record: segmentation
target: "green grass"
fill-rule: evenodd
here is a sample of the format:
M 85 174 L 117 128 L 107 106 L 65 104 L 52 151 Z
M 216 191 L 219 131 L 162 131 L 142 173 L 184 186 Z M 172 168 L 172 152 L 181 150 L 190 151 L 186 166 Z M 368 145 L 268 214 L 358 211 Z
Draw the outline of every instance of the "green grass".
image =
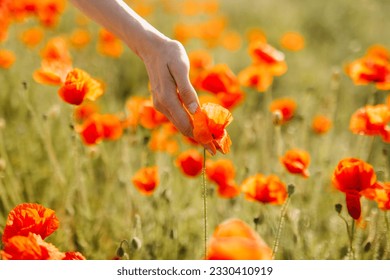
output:
M 263 95 L 247 88 L 245 102 L 233 111 L 234 121 L 228 128 L 233 144 L 230 154 L 215 156 L 231 159 L 237 168 L 237 183 L 258 172 L 266 174 L 276 173 L 286 184 L 295 184 L 295 193 L 290 199 L 276 259 L 348 259 L 349 240 L 344 222 L 333 208 L 338 203 L 344 205 L 343 216 L 347 217 L 343 194 L 333 189 L 330 179 L 335 166 L 343 157 L 358 157 L 372 164 L 380 180 L 390 180 L 390 147 L 377 139 L 352 134 L 348 129 L 350 115 L 369 100 L 375 88 L 368 86 L 356 87 L 342 71 L 345 63 L 362 56 L 368 46 L 378 43 L 390 47 L 390 38 L 383 33 L 390 28 L 390 23 L 387 19 L 390 3 L 386 1 L 308 1 L 276 1 L 222 0 L 220 4 L 221 11 L 229 20 L 228 28 L 239 32 L 244 37 L 248 27 L 259 27 L 264 30 L 271 44 L 278 48 L 278 40 L 284 32 L 292 30 L 301 32 L 306 37 L 306 49 L 297 53 L 285 52 L 289 69 L 286 74 L 275 79 L 272 89 Z M 151 153 L 144 141 L 151 133 L 141 127 L 135 132 L 127 131 L 119 141 L 105 142 L 93 148 L 84 147 L 78 135 L 72 130 L 72 107 L 62 102 L 56 94 L 56 88 L 37 84 L 32 80 L 32 71 L 40 66 L 39 51 L 43 44 L 33 50 L 26 49 L 17 39 L 20 32 L 36 24 L 32 19 L 25 23 L 13 25 L 10 30 L 10 38 L 0 47 L 15 50 L 17 61 L 10 70 L 0 70 L 0 117 L 6 121 L 6 128 L 0 128 L 0 158 L 6 162 L 6 168 L 0 171 L 0 234 L 3 230 L 8 212 L 19 203 L 36 202 L 55 210 L 60 221 L 60 228 L 47 240 L 63 251 L 78 250 L 90 259 L 112 259 L 122 239 L 130 242 L 135 238 L 141 242 L 141 247 L 127 252 L 132 259 L 199 259 L 203 257 L 202 178 L 190 179 L 182 175 L 174 164 L 175 158 L 165 153 Z M 95 39 L 87 48 L 80 51 L 72 50 L 73 64 L 106 82 L 106 94 L 99 102 L 103 112 L 123 112 L 125 99 L 133 95 L 148 95 L 146 71 L 140 60 L 127 50 L 119 60 L 103 57 L 95 51 L 97 25 L 89 24 Z M 279 223 L 281 207 L 246 201 L 243 196 L 230 200 L 219 198 L 213 184 L 209 183 L 208 222 L 210 235 L 216 225 L 229 218 L 236 217 L 255 227 L 253 219 L 258 218 L 257 231 L 271 248 L 275 239 Z M 363 216 L 367 221 L 367 228 L 357 228 L 354 242 L 356 259 L 389 259 L 388 242 L 384 214 L 375 204 L 363 199 Z M 295 147 L 309 151 L 312 158 L 310 166 L 311 178 L 305 179 L 288 174 L 279 163 L 279 155 L 275 145 L 277 141 L 281 142 L 284 150 Z M 280 135 L 276 134 L 267 108 L 271 99 L 288 95 L 298 102 L 298 110 L 294 119 L 282 127 Z M 147 164 L 158 164 L 161 178 L 160 186 L 151 197 L 142 196 L 131 183 L 131 178 L 136 171 Z M 238 52 L 230 52 L 220 47 L 211 50 L 216 63 L 227 63 L 236 73 L 249 63 L 245 40 L 243 46 Z M 310 129 L 312 117 L 319 112 L 332 116 L 333 128 L 327 135 L 316 136 Z M 147 18 L 157 27 L 170 35 L 177 17 L 159 12 Z M 49 31 L 45 37 L 69 33 L 74 27 L 75 10 L 69 7 L 56 30 Z M 203 45 L 200 41 L 190 41 L 186 46 L 188 52 Z M 382 103 L 387 93 L 379 92 L 374 101 Z M 182 149 L 189 147 L 178 138 Z

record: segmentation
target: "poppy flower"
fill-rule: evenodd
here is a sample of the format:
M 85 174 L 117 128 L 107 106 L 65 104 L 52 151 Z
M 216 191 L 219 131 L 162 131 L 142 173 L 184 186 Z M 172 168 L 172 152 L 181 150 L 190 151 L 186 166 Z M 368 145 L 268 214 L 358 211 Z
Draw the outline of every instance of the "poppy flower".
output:
M 390 89 L 390 58 L 389 51 L 382 46 L 375 45 L 375 46 L 370 47 L 364 56 L 346 65 L 345 70 L 346 73 L 352 80 L 356 85 L 365 85 L 371 83 L 375 84 L 376 88 L 380 90 L 386 90 Z
M 103 140 L 109 140 L 113 141 L 118 139 L 122 136 L 123 130 L 122 123 L 120 119 L 116 116 L 111 114 L 101 114 L 95 113 L 88 118 L 80 125 L 76 127 L 76 130 L 80 135 L 83 141 L 87 145 L 93 145 L 98 143 Z
M 285 184 L 275 175 L 265 176 L 262 174 L 258 174 L 245 179 L 241 186 L 242 192 L 244 193 L 247 200 L 256 201 L 264 203 L 277 204 L 283 204 L 287 197 L 287 192 Z
M 164 115 L 155 109 L 153 105 L 151 100 L 148 100 L 144 102 L 140 108 L 139 115 L 139 123 L 144 127 L 148 129 L 154 129 L 160 126 L 164 123 L 168 123 L 169 121 Z
M 45 46 L 41 51 L 40 55 L 41 55 L 42 60 L 50 62 L 54 61 L 63 63 L 67 65 L 71 65 L 72 63 L 71 55 L 70 55 L 67 42 L 65 38 L 60 36 L 59 36 L 52 38 L 47 42 Z
M 4 243 L 4 247 L 3 251 L 0 251 L 0 254 L 3 260 L 60 260 L 64 258 L 65 254 L 60 252 L 55 246 L 42 240 L 41 236 L 30 232 L 27 236 L 17 235 L 10 238 Z
M 368 105 L 359 109 L 351 116 L 350 123 L 350 129 L 353 133 L 373 136 L 374 135 L 380 135 L 385 142 L 390 142 L 390 139 L 388 139 L 388 135 L 390 135 L 390 130 L 388 124 L 390 121 L 390 111 L 388 107 L 384 104 L 373 105 L 375 106 Z
M 132 179 L 132 181 L 135 187 L 143 194 L 148 196 L 153 194 L 159 183 L 158 169 L 156 165 L 151 167 L 145 167 L 138 170 L 135 174 Z
M 61 14 L 64 10 L 65 9 L 66 1 L 64 0 L 41 0 L 38 2 L 36 2 L 37 7 L 36 12 L 38 18 L 41 24 L 47 27 L 54 27 L 57 23 Z
M 63 260 L 85 260 L 86 258 L 79 252 L 66 252 L 64 258 L 61 259 Z
M 332 124 L 331 120 L 327 117 L 323 115 L 318 115 L 314 117 L 312 123 L 312 128 L 315 133 L 319 134 L 323 134 L 327 133 L 330 129 L 332 125 Z
M 37 234 L 44 239 L 55 231 L 59 227 L 59 222 L 53 210 L 38 204 L 28 203 L 24 203 L 17 206 L 9 213 L 4 230 L 2 238 L 4 244 L 11 238 L 15 236 L 27 236 L 31 233 Z
M 277 50 L 266 42 L 259 41 L 255 41 L 249 44 L 249 54 L 251 55 L 254 64 L 259 64 L 265 66 L 271 74 L 275 76 L 279 76 L 283 74 L 287 71 L 287 65 L 285 62 L 285 57 L 283 53 Z
M 369 164 L 359 159 L 353 158 L 347 158 L 340 161 L 335 169 L 333 173 L 332 181 L 334 186 L 339 190 L 346 194 L 346 200 L 347 208 L 349 213 L 354 219 L 358 219 L 361 214 L 361 210 L 360 199 L 362 192 L 368 189 L 375 187 L 376 180 L 376 176 L 373 167 Z
M 192 149 L 181 153 L 177 158 L 176 161 L 176 165 L 178 166 L 182 173 L 190 177 L 195 177 L 199 175 L 202 171 L 203 165 L 203 156 L 196 150 Z
M 296 32 L 287 32 L 281 37 L 280 41 L 280 45 L 284 48 L 291 51 L 299 51 L 303 49 L 305 45 L 305 40 L 303 36 L 300 33 Z
M 84 103 L 80 105 L 75 107 L 74 112 L 74 118 L 78 121 L 84 121 L 88 119 L 91 116 L 96 113 L 98 113 L 99 109 L 97 105 L 95 103 L 91 102 L 84 102 Z
M 42 28 L 40 27 L 33 27 L 23 32 L 20 37 L 22 42 L 27 46 L 31 48 L 32 48 L 38 45 L 42 40 L 44 36 L 44 33 Z
M 100 29 L 99 31 L 98 44 L 97 48 L 100 54 L 108 56 L 111 57 L 116 58 L 120 57 L 123 52 L 123 47 L 121 41 L 114 35 L 105 29 Z
M 16 58 L 15 54 L 11 51 L 3 49 L 0 49 L 0 68 L 6 69 L 10 68 L 13 64 L 15 62 Z
M 209 180 L 217 184 L 217 191 L 220 196 L 224 198 L 231 198 L 235 197 L 240 193 L 240 189 L 234 180 L 235 176 L 235 168 L 231 160 L 225 159 L 220 159 L 215 161 L 208 160 L 206 163 L 206 175 Z
M 296 149 L 292 149 L 287 151 L 284 156 L 280 159 L 285 168 L 291 173 L 294 174 L 298 174 L 304 177 L 305 178 L 309 177 L 309 173 L 308 169 L 307 169 L 310 162 L 310 157 L 309 153 L 303 150 Z
M 240 34 L 234 31 L 227 31 L 223 33 L 220 40 L 221 40 L 221 46 L 230 51 L 236 51 L 240 49 L 242 44 L 242 42 Z
M 167 152 L 169 154 L 174 154 L 178 151 L 179 147 L 178 143 L 175 138 L 174 140 L 174 135 L 178 132 L 177 130 L 172 123 L 168 122 L 170 123 L 165 123 L 161 125 L 158 129 L 154 129 L 151 133 L 150 142 L 149 140 L 148 146 L 150 150 L 155 151 Z
M 265 34 L 263 30 L 259 28 L 255 27 L 251 27 L 253 28 L 248 29 L 246 33 L 246 36 L 249 43 L 252 43 L 258 41 L 265 43 L 267 42 L 267 39 Z
M 281 98 L 273 100 L 269 106 L 269 110 L 273 113 L 280 113 L 282 117 L 282 123 L 284 123 L 293 118 L 297 105 L 295 101 L 291 98 L 285 97 L 286 98 Z
M 273 81 L 273 77 L 272 75 L 264 66 L 260 65 L 255 65 L 255 64 L 249 66 L 245 68 L 238 74 L 238 78 L 241 84 L 241 85 L 257 89 L 260 92 L 264 92 L 271 86 Z
M 216 104 L 211 103 L 207 103 L 199 107 L 193 116 L 193 124 L 194 126 L 193 131 L 194 139 L 202 144 L 211 144 L 213 154 L 215 154 L 217 150 L 224 154 L 230 151 L 231 142 L 230 137 L 225 129 L 229 125 L 233 119 L 232 115 L 228 110 L 221 106 Z
M 268 260 L 272 259 L 272 250 L 255 231 L 244 222 L 238 219 L 230 219 L 217 226 L 209 242 L 207 249 L 207 254 L 206 258 L 209 260 Z
M 85 29 L 75 29 L 71 34 L 69 39 L 72 46 L 78 49 L 80 49 L 86 46 L 91 40 L 91 35 L 89 31 Z
M 94 101 L 103 94 L 103 87 L 101 83 L 89 76 L 89 74 L 82 70 L 77 68 L 75 68 L 67 74 L 66 79 L 64 83 L 58 92 L 59 96 L 67 103 L 74 105 L 80 105 L 83 101 L 87 99 L 91 101 Z
M 131 96 L 126 102 L 126 108 L 127 116 L 125 122 L 125 126 L 127 127 L 131 127 L 135 128 L 138 126 L 140 119 L 140 115 L 142 108 L 144 105 L 148 100 L 147 98 L 138 96 Z

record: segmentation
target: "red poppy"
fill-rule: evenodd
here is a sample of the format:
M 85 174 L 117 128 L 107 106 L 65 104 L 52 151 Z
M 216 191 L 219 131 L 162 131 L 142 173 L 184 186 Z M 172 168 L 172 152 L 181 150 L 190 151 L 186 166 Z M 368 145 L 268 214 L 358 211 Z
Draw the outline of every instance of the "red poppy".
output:
M 148 129 L 154 129 L 160 126 L 164 123 L 168 123 L 169 121 L 164 115 L 155 109 L 153 105 L 151 100 L 148 100 L 144 102 L 140 108 L 139 115 L 139 123 L 144 127 Z
M 287 193 L 285 184 L 275 175 L 265 176 L 261 174 L 257 174 L 248 178 L 242 183 L 241 188 L 244 194 L 245 194 L 245 198 L 252 201 L 256 201 L 264 203 L 279 204 L 283 204 L 287 197 Z
M 376 176 L 373 167 L 369 164 L 359 159 L 353 158 L 347 158 L 340 161 L 334 171 L 332 181 L 334 186 L 339 190 L 346 194 L 346 201 L 349 214 L 355 219 L 358 219 L 361 215 L 361 210 L 360 199 L 362 192 L 368 189 L 375 187 L 376 180 Z
M 183 174 L 184 174 L 191 177 L 195 177 L 199 175 L 202 171 L 203 165 L 203 156 L 196 150 L 192 149 L 181 153 L 177 158 L 176 163 L 179 168 Z
M 58 93 L 61 98 L 66 102 L 73 105 L 80 105 L 83 101 L 87 99 L 91 101 L 94 101 L 103 94 L 103 87 L 101 83 L 94 79 L 90 77 L 90 75 L 81 69 L 75 68 L 67 74 L 65 82 L 59 90 Z
M 350 122 L 350 129 L 353 133 L 358 134 L 371 135 L 380 135 L 385 142 L 390 142 L 390 137 L 389 139 L 390 131 L 388 124 L 390 121 L 390 109 L 384 104 L 374 105 L 375 106 L 368 105 L 356 111 L 352 116 Z
M 231 160 L 225 159 L 221 159 L 214 161 L 208 160 L 206 163 L 206 173 L 207 177 L 209 180 L 214 182 L 219 185 L 223 185 L 228 182 L 234 179 L 235 177 L 235 168 Z
M 281 159 L 282 164 L 283 164 L 288 171 L 293 174 L 297 174 L 301 175 L 306 178 L 309 177 L 309 173 L 308 169 L 307 169 L 310 162 L 310 157 L 309 153 L 303 150 L 296 149 L 292 149 L 292 150 L 287 151 L 283 157 Z
M 260 92 L 264 92 L 271 86 L 273 81 L 273 77 L 271 73 L 265 67 L 261 65 L 257 65 L 253 64 L 245 68 L 238 74 L 238 78 L 241 84 L 241 85 L 257 89 Z
M 116 58 L 120 57 L 123 51 L 123 47 L 121 41 L 114 35 L 105 29 L 100 29 L 99 34 L 99 39 L 97 48 L 100 53 L 104 55 Z
M 285 62 L 285 57 L 283 53 L 277 50 L 273 47 L 267 43 L 259 40 L 260 41 L 255 41 L 251 42 L 249 48 L 249 52 L 253 60 L 253 64 L 259 64 L 265 66 L 271 74 L 275 76 L 279 76 L 283 74 L 287 71 L 287 65 Z
M 86 258 L 79 252 L 67 252 L 66 251 L 65 256 L 62 260 L 85 260 Z
M 55 246 L 42 240 L 41 236 L 30 232 L 27 236 L 18 235 L 10 238 L 4 244 L 4 250 L 0 252 L 2 259 L 7 260 L 60 260 L 64 258 L 65 254 L 60 252 Z
M 230 219 L 217 226 L 209 242 L 207 252 L 207 259 L 212 260 L 259 260 L 272 259 L 272 252 L 270 248 L 255 231 L 244 222 L 238 219 Z
M 79 106 L 76 106 L 74 110 L 74 116 L 77 121 L 84 121 L 88 119 L 91 116 L 99 111 L 99 110 L 98 106 L 94 103 L 90 102 L 85 102 Z
M 148 147 L 153 151 L 159 151 L 166 152 L 169 154 L 174 154 L 178 151 L 179 147 L 178 143 L 176 139 L 174 139 L 174 135 L 178 132 L 176 128 L 173 124 L 169 122 L 170 123 L 166 123 L 162 124 L 159 128 L 153 130 L 151 133 L 150 142 L 149 140 Z
M 230 147 L 231 143 L 230 137 L 225 129 L 229 125 L 233 119 L 232 115 L 228 110 L 221 106 L 217 104 L 207 103 L 200 106 L 193 116 L 193 123 L 194 127 L 193 132 L 195 140 L 202 144 L 212 144 L 213 154 L 215 154 L 217 150 L 224 154 L 230 151 Z
M 138 170 L 135 174 L 132 179 L 132 181 L 134 185 L 142 194 L 147 195 L 152 195 L 159 183 L 158 169 L 156 165 L 151 167 L 145 167 Z
M 11 238 L 15 236 L 27 236 L 31 233 L 37 234 L 44 239 L 55 231 L 59 227 L 59 222 L 56 216 L 54 211 L 50 209 L 38 204 L 29 203 L 25 203 L 17 206 L 9 213 L 2 238 L 3 242 L 5 243 Z
M 287 98 L 282 98 L 276 99 L 272 101 L 269 108 L 272 113 L 280 113 L 282 118 L 282 123 L 284 123 L 293 118 L 297 105 L 295 101 L 293 99 L 286 97 Z

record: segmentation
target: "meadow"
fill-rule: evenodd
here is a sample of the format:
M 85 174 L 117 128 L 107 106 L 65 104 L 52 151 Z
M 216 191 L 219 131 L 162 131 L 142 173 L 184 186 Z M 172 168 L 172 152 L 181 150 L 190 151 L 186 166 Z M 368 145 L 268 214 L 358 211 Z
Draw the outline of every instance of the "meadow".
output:
M 363 57 L 371 46 L 378 44 L 390 49 L 388 13 L 390 2 L 379 0 L 311 1 L 221 0 L 217 1 L 163 0 L 132 0 L 127 3 L 166 35 L 182 42 L 189 54 L 202 49 L 212 58 L 212 65 L 226 64 L 240 81 L 241 101 L 229 108 L 234 120 L 226 129 L 232 141 L 229 153 L 206 154 L 207 162 L 229 161 L 235 170 L 226 175 L 234 181 L 235 194 L 230 198 L 222 196 L 216 183 L 206 176 L 208 167 L 190 178 L 178 168 L 177 158 L 183 152 L 193 148 L 203 156 L 203 147 L 189 141 L 170 127 L 159 124 L 151 126 L 134 122 L 129 100 L 135 97 L 149 98 L 148 78 L 143 62 L 122 44 L 118 54 L 104 51 L 100 26 L 86 19 L 68 2 L 54 27 L 43 27 L 43 38 L 31 47 L 21 40 L 24 31 L 42 25 L 36 16 L 30 16 L 21 22 L 13 22 L 8 28 L 7 38 L 0 42 L 0 49 L 12 50 L 16 59 L 9 68 L 0 68 L 0 235 L 4 231 L 8 214 L 17 205 L 23 203 L 37 203 L 55 211 L 60 224 L 58 230 L 45 240 L 63 251 L 78 251 L 88 259 L 202 259 L 204 255 L 204 184 L 207 184 L 207 234 L 209 241 L 215 228 L 228 219 L 237 218 L 249 225 L 273 250 L 275 259 L 299 260 L 390 259 L 389 199 L 390 163 L 390 134 L 389 87 L 378 88 L 377 79 L 358 86 L 346 71 L 347 65 Z M 64 102 L 57 93 L 60 86 L 39 83 L 32 74 L 41 67 L 42 50 L 51 39 L 59 36 L 65 37 L 73 66 L 83 70 L 104 84 L 104 94 L 94 102 L 101 114 L 113 114 L 123 123 L 117 138 L 87 145 L 80 135 L 82 124 L 75 116 L 76 106 Z M 338 163 L 345 158 L 358 158 L 373 167 L 377 182 L 383 182 L 386 198 L 380 208 L 374 199 L 361 198 L 361 216 L 353 219 L 346 205 L 346 193 L 337 188 L 332 180 Z M 249 50 L 252 35 L 285 54 L 281 60 L 287 65 L 286 71 L 275 75 L 269 85 L 262 89 L 244 85 L 240 73 L 253 62 Z M 257 174 L 276 175 L 291 194 L 271 203 L 249 198 L 242 186 L 246 179 Z M 351 116 L 361 107 L 388 104 L 382 135 L 350 131 Z M 133 179 L 137 171 L 147 166 L 157 166 L 159 179 L 156 189 L 146 194 L 135 187 Z M 287 170 L 281 159 L 286 152 L 295 149 L 305 150 L 310 156 L 306 174 Z M 291 98 L 295 103 L 287 119 L 282 112 L 270 112 L 271 102 L 283 98 Z M 280 43 L 285 32 L 297 32 L 304 40 L 304 46 L 296 50 Z M 313 129 L 313 119 L 318 115 L 325 115 L 331 126 L 321 133 Z M 201 100 L 219 101 L 215 95 L 200 87 L 196 87 Z M 90 36 L 85 44 L 75 42 L 74 30 L 85 30 Z M 390 66 L 386 66 L 386 80 L 390 85 Z

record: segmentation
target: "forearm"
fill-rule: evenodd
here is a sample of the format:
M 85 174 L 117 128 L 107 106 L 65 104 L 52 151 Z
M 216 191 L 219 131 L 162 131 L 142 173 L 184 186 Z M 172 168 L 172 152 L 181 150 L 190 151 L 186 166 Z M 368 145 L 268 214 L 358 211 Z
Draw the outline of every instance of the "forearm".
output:
M 145 60 L 148 53 L 157 45 L 167 39 L 164 35 L 157 30 L 137 14 L 121 0 L 69 0 L 86 15 L 121 39 L 136 54 L 143 60 Z

